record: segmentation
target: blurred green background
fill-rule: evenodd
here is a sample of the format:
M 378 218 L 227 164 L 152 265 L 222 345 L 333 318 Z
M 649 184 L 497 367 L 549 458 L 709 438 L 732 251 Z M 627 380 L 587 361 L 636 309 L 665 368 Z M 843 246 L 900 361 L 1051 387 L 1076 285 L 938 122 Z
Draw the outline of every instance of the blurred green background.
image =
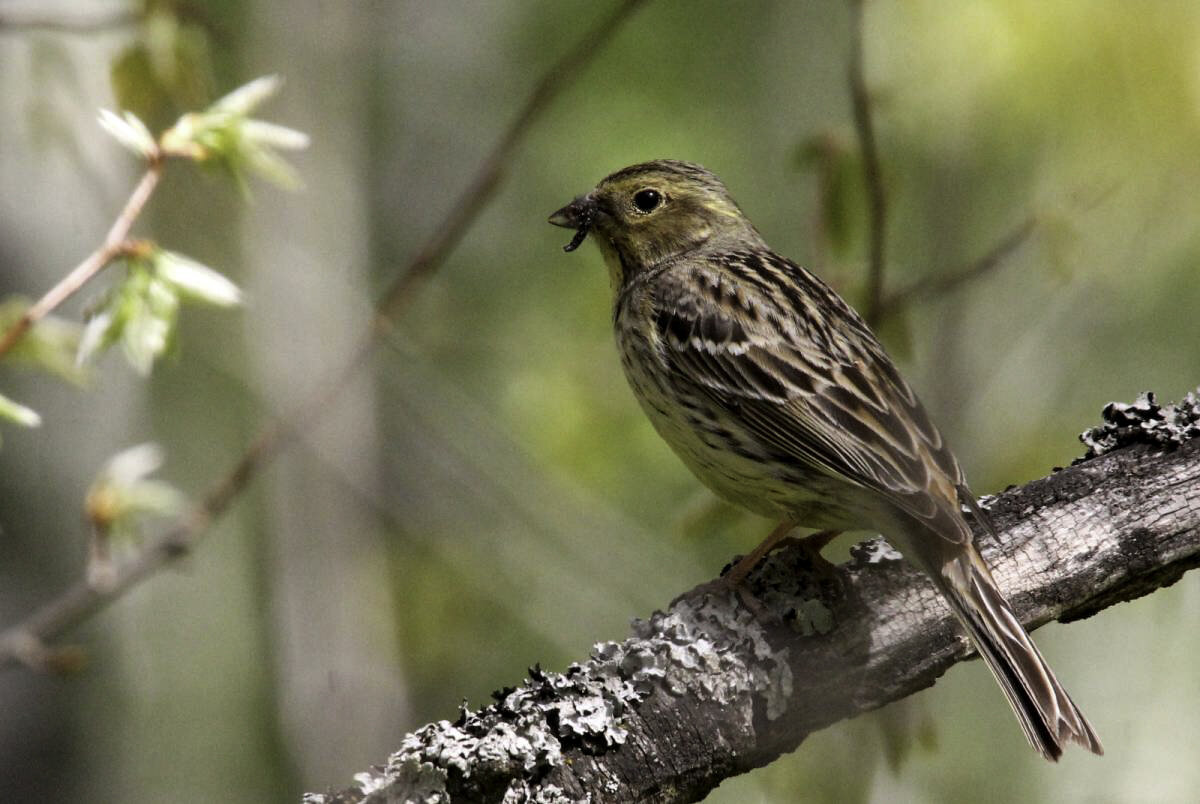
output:
M 845 2 L 649 2 L 550 110 L 507 167 L 500 191 L 366 371 L 293 449 L 260 477 L 192 558 L 150 580 L 69 636 L 90 654 L 86 671 L 64 679 L 13 668 L 0 673 L 0 801 L 293 801 L 302 791 L 348 786 L 352 773 L 383 760 L 405 732 L 521 679 L 532 663 L 559 670 L 749 548 L 770 524 L 718 507 L 652 432 L 625 385 L 611 341 L 607 276 L 591 245 L 570 256 L 545 216 L 612 170 L 652 157 L 689 158 L 718 172 L 775 249 L 811 266 L 854 301 L 865 277 L 864 219 L 845 70 L 851 27 Z M 86 546 L 81 497 L 105 458 L 131 444 L 154 439 L 168 450 L 163 476 L 198 494 L 229 468 L 265 416 L 290 407 L 346 359 L 380 290 L 438 224 L 541 73 L 611 7 L 609 2 L 155 2 L 131 23 L 73 32 L 12 24 L 24 12 L 71 19 L 126 8 L 118 2 L 0 2 L 0 294 L 40 295 L 97 244 L 137 178 L 138 165 L 95 125 L 96 108 L 128 103 L 158 127 L 259 74 L 280 73 L 287 86 L 261 115 L 310 133 L 313 146 L 293 160 L 306 184 L 296 195 L 256 181 L 247 203 L 229 180 L 173 165 L 137 230 L 227 273 L 248 292 L 244 311 L 184 310 L 179 353 L 143 382 L 112 352 L 86 391 L 0 365 L 0 390 L 42 413 L 42 429 L 5 428 L 0 464 L 0 626 L 11 625 L 81 575 Z M 1041 476 L 1083 452 L 1076 438 L 1107 402 L 1150 389 L 1171 400 L 1200 384 L 1200 5 L 1190 2 L 992 0 L 968 2 L 869 2 L 865 61 L 891 205 L 887 286 L 895 290 L 972 262 L 1032 214 L 1036 232 L 1002 267 L 950 294 L 916 299 L 882 328 L 885 339 L 954 445 L 980 495 Z M 768 768 L 724 783 L 711 802 L 999 801 L 1186 802 L 1200 790 L 1200 583 L 1194 573 L 1172 588 L 1074 625 L 1040 629 L 1037 641 L 1105 740 L 1105 759 L 1071 751 L 1056 768 L 1031 752 L 982 664 L 958 666 L 933 688 L 880 713 L 826 730 Z M 61 311 L 75 318 L 105 279 Z

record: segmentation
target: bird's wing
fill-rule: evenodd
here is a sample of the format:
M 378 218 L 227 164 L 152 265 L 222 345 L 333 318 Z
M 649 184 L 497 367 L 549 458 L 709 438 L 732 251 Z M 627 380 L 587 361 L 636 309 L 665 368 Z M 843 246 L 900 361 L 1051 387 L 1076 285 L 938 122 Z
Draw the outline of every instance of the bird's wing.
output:
M 651 297 L 660 357 L 675 377 L 698 388 L 761 441 L 772 454 L 879 492 L 904 511 L 954 542 L 966 538 L 957 521 L 957 487 L 964 483 L 960 468 L 919 401 L 860 317 L 825 284 L 802 268 L 770 252 L 732 252 L 677 265 L 657 278 Z

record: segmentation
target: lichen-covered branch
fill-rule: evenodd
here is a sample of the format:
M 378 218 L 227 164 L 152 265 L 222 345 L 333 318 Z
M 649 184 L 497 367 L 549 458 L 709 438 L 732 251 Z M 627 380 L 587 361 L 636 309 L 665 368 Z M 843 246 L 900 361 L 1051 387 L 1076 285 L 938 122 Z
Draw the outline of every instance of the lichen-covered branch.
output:
M 784 549 L 769 557 L 748 579 L 762 613 L 756 614 L 728 593 L 696 591 L 634 626 L 632 636 L 620 643 L 597 644 L 590 658 L 560 674 L 534 669 L 522 685 L 495 693 L 496 702 L 477 713 L 463 710 L 455 722 L 434 722 L 407 736 L 385 767 L 357 775 L 358 787 L 305 799 L 316 802 L 681 802 L 698 800 L 725 778 L 760 767 L 798 746 L 809 733 L 927 688 L 953 664 L 969 656 L 969 645 L 931 584 L 879 539 L 858 545 L 851 560 L 833 573 L 814 571 L 800 549 Z M 1072 621 L 1170 584 L 1200 562 L 1200 438 L 1200 401 L 1192 394 L 1179 406 L 1160 407 L 1150 394 L 1129 405 L 1109 405 L 1105 424 L 1084 434 L 1090 456 L 1071 467 L 982 501 L 999 527 L 999 544 L 980 532 L 980 546 L 1019 616 L 1031 629 L 1052 620 Z

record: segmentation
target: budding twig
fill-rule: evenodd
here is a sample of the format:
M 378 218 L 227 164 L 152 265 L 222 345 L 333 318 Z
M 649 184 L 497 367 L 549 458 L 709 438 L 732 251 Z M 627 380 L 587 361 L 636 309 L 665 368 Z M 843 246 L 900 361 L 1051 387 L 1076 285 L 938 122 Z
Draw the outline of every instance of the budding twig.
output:
M 0 339 L 0 358 L 12 349 L 30 328 L 77 292 L 98 273 L 116 259 L 126 254 L 129 248 L 129 232 L 153 193 L 162 175 L 165 163 L 161 155 L 156 155 L 149 159 L 148 167 L 107 234 L 102 244 L 36 302 L 28 308 Z

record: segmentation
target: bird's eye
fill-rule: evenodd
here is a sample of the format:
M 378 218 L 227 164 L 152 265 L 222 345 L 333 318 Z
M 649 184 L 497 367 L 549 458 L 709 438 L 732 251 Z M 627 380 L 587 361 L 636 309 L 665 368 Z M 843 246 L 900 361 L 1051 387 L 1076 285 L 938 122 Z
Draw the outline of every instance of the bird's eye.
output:
M 656 190 L 650 189 L 644 189 L 637 192 L 633 197 L 633 203 L 637 210 L 643 213 L 648 213 L 654 210 L 662 203 L 663 197 L 661 193 Z

